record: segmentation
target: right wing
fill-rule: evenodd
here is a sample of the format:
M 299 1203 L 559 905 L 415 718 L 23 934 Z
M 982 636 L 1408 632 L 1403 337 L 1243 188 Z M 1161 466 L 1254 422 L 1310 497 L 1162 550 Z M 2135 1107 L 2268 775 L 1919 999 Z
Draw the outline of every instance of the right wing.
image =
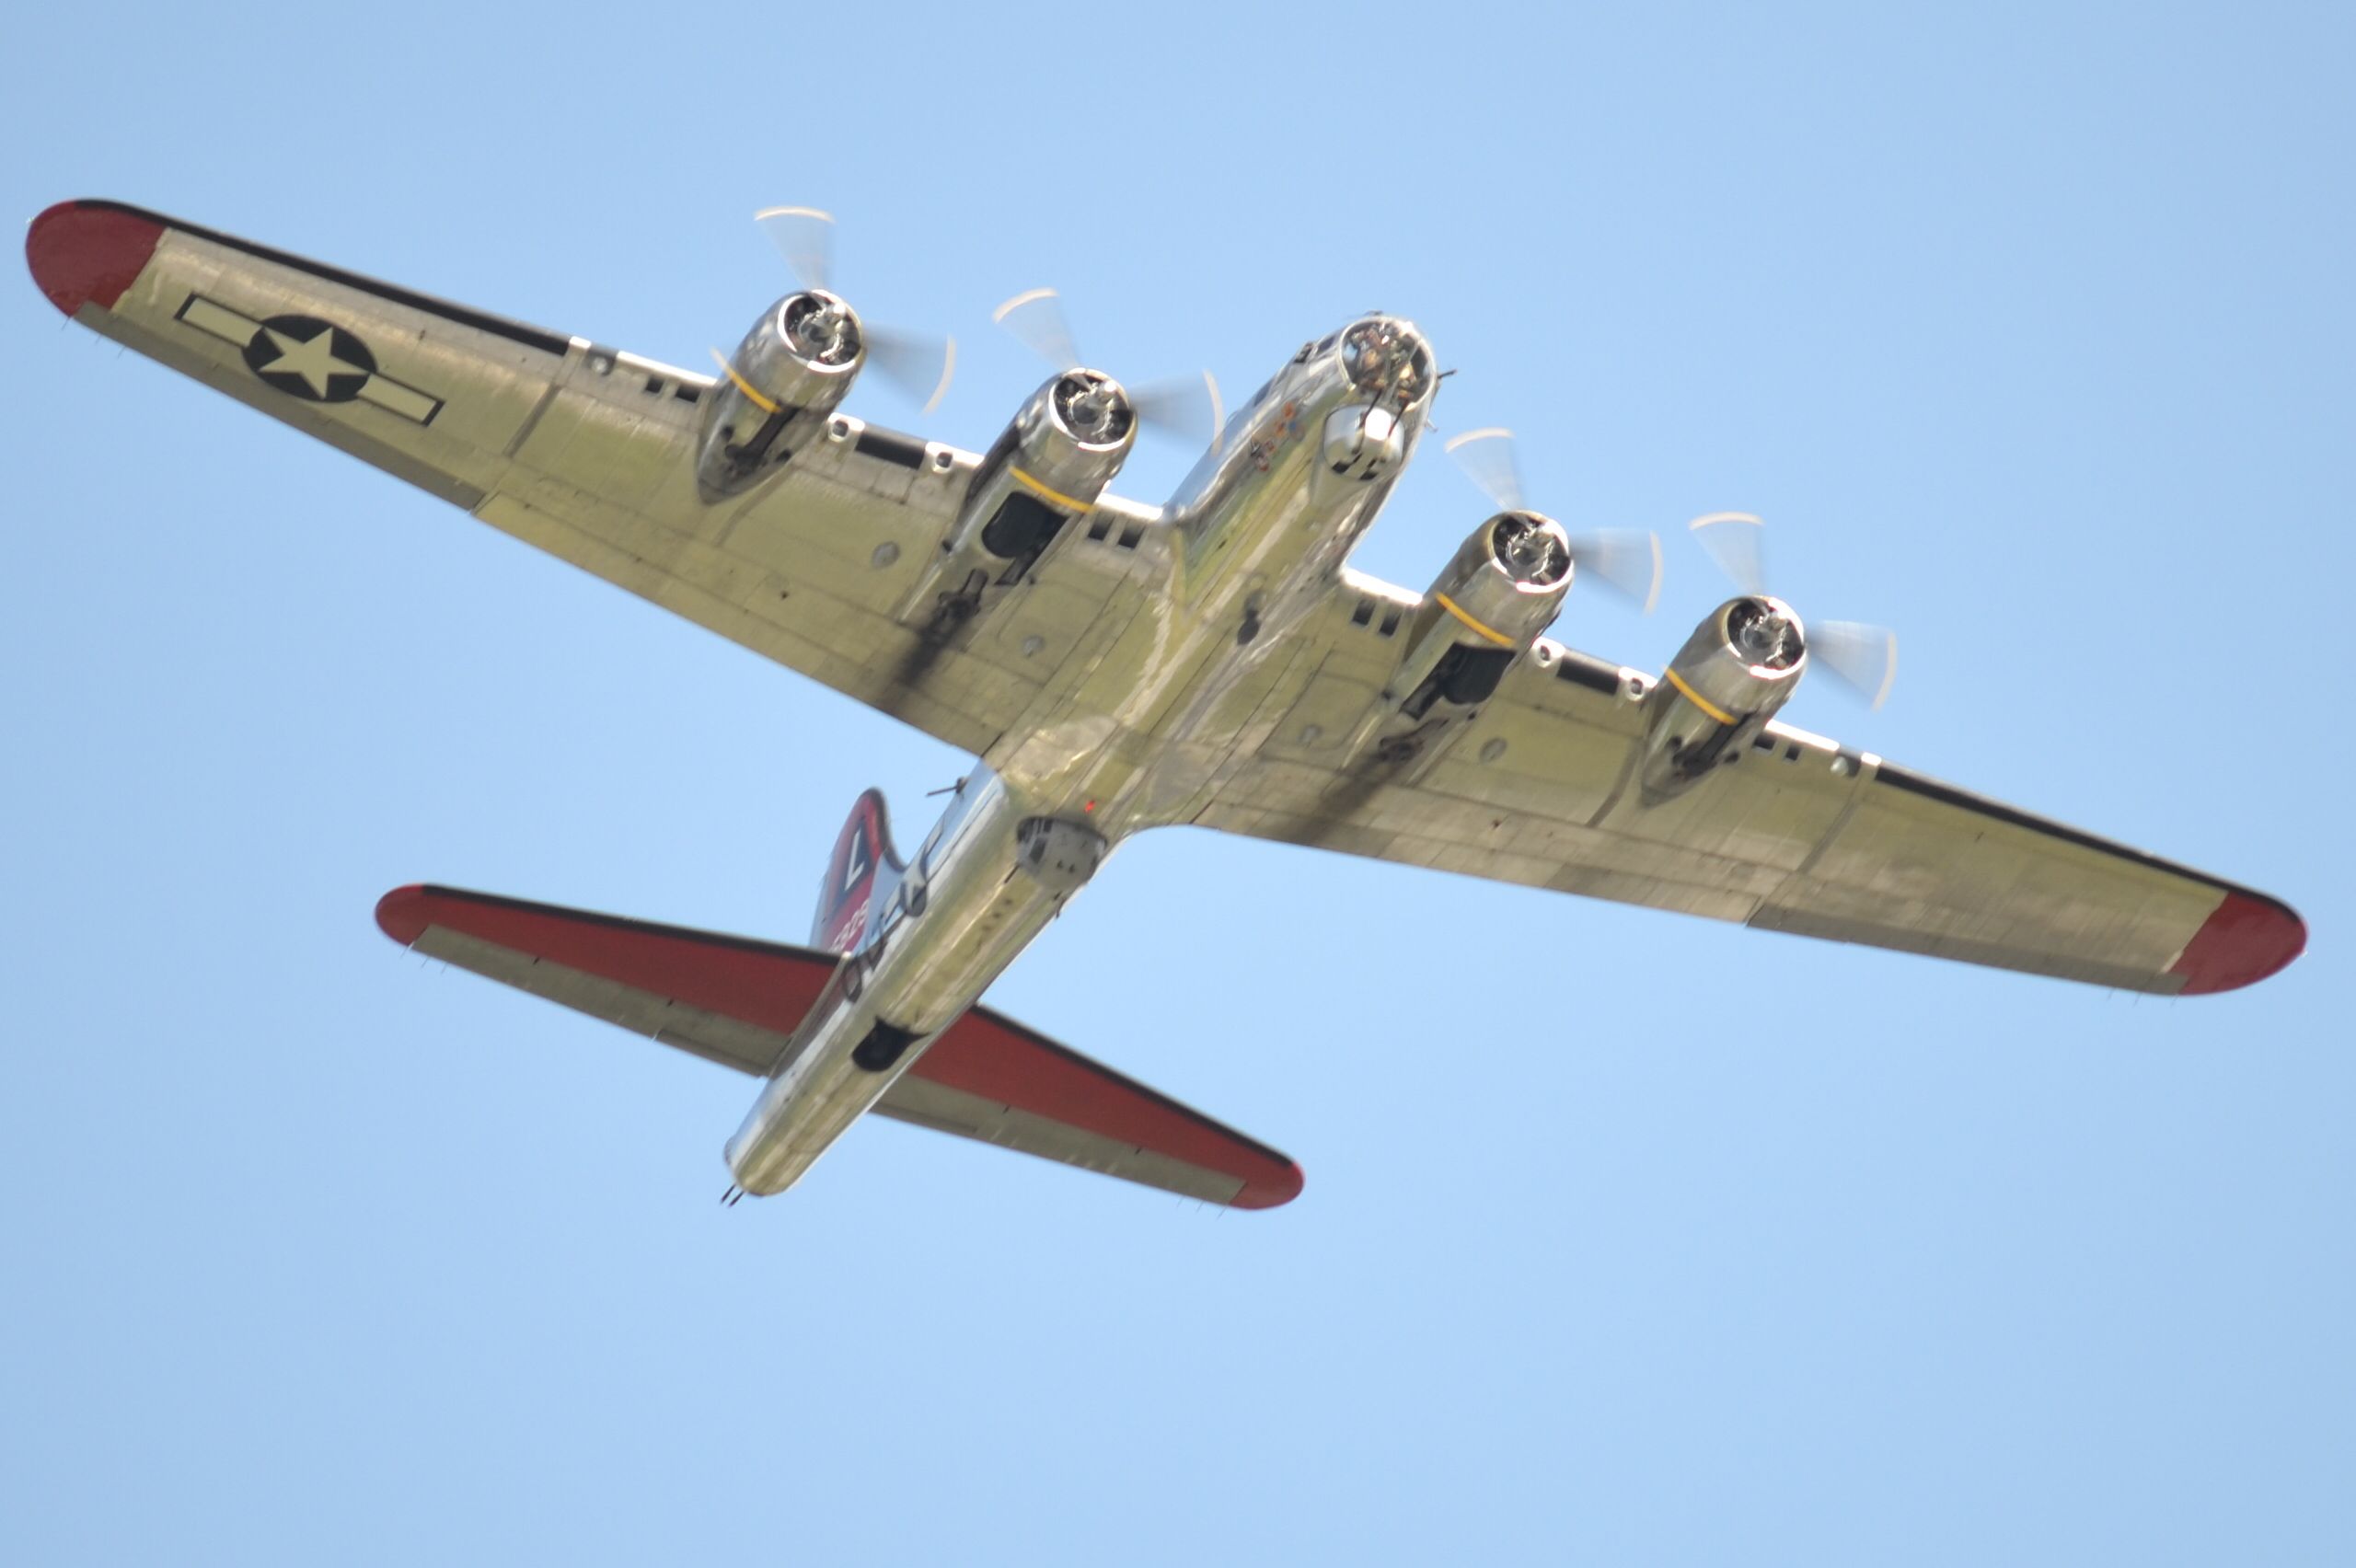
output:
M 1087 669 L 1086 651 L 1119 633 L 1138 600 L 1123 590 L 1145 571 L 1136 546 L 1154 513 L 1112 500 L 967 639 L 935 655 L 893 615 L 954 517 L 978 458 L 837 414 L 823 438 L 747 497 L 707 506 L 692 476 L 699 409 L 712 378 L 457 306 L 117 202 L 62 202 L 33 220 L 27 259 L 44 294 L 74 320 L 472 513 L 485 522 L 968 752 L 984 753 L 1060 671 Z
M 1256 750 L 1233 758 L 1191 820 L 1226 831 L 1823 938 L 2160 995 L 2195 995 L 2248 986 L 2295 959 L 2307 934 L 2297 915 L 2271 896 L 1946 784 L 1864 752 L 1775 721 L 1746 751 L 1680 796 L 1646 807 L 1631 782 L 1646 724 L 1652 678 L 1542 640 L 1516 662 L 1458 744 L 1394 766 L 1345 756 L 1341 744 L 1373 704 L 1399 658 L 1392 638 L 1417 596 L 1356 574 L 1307 632 L 1311 675 Z
M 377 921 L 387 935 L 414 950 L 752 1076 L 767 1076 L 835 973 L 837 954 L 438 887 L 411 886 L 390 893 L 377 905 Z M 1198 1199 L 1242 1208 L 1276 1207 L 1299 1193 L 1303 1175 L 1288 1158 L 991 1010 L 976 1006 L 918 1056 L 873 1109 L 884 1115 Z

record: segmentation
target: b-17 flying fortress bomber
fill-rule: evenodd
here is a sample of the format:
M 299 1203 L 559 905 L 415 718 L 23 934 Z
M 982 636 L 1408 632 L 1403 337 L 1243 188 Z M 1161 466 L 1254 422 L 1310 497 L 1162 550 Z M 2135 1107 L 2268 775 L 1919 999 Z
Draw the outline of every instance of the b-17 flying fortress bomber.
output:
M 932 386 L 953 356 L 869 327 L 826 281 L 829 220 L 801 208 L 763 214 L 803 277 L 707 375 L 445 302 L 127 205 L 79 200 L 34 219 L 26 251 L 41 292 L 73 319 L 462 508 L 475 516 L 977 757 L 912 857 L 898 853 L 878 793 L 856 801 L 824 873 L 809 947 L 721 936 L 429 885 L 387 893 L 376 918 L 398 942 L 750 1075 L 760 1090 L 725 1154 L 735 1198 L 785 1191 L 867 1111 L 1229 1205 L 1273 1207 L 1301 1190 L 1291 1160 L 978 1005 L 986 989 L 1130 834 L 1182 824 L 2164 997 L 2226 991 L 2271 976 L 2303 951 L 2304 925 L 2275 898 L 1982 798 L 1783 722 L 1776 715 L 1814 665 L 1885 688 L 1895 648 L 1867 628 L 1807 628 L 1756 571 L 1757 519 L 1720 513 L 1696 525 L 1742 582 L 1657 676 L 1576 651 L 1544 636 L 1577 577 L 1651 596 L 1659 551 L 1645 536 L 1578 536 L 1521 504 L 1492 432 L 1457 437 L 1502 500 L 1421 594 L 1373 580 L 1345 564 L 1425 435 L 1438 380 L 1431 346 L 1409 320 L 1372 313 L 1301 344 L 1222 429 L 1208 381 L 1149 395 L 1083 363 L 1046 290 L 1000 310 L 1057 367 L 981 455 L 870 424 L 842 409 L 865 366 Z M 1110 493 L 1141 426 L 1180 419 L 1190 402 L 1211 406 L 1204 459 L 1160 508 Z

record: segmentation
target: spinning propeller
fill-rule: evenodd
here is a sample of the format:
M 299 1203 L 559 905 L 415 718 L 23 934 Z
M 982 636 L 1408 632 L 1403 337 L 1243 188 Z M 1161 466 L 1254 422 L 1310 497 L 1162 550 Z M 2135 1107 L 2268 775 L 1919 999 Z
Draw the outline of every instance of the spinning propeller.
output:
M 1098 412 L 1108 419 L 1117 394 L 1125 391 L 1128 405 L 1140 425 L 1217 452 L 1224 421 L 1223 406 L 1216 378 L 1207 369 L 1199 377 L 1161 381 L 1132 388 L 1121 388 L 1106 380 L 1088 393 L 1102 401 Z M 1078 371 L 1086 365 L 1054 288 L 1036 288 L 1009 298 L 993 312 L 993 321 L 1060 374 Z M 1083 420 L 1091 410 L 1085 404 L 1077 413 Z
M 1662 578 L 1662 559 L 1658 536 L 1650 531 L 1613 529 L 1568 535 L 1572 562 L 1582 571 L 1590 573 L 1648 614 L 1657 606 Z M 1445 441 L 1444 449 L 1502 512 L 1528 512 L 1511 431 L 1498 426 L 1465 432 Z
M 930 414 L 939 404 L 952 382 L 955 363 L 954 339 L 873 327 L 860 321 L 830 284 L 835 221 L 828 213 L 807 207 L 773 207 L 755 213 L 756 220 L 775 244 L 798 283 L 819 299 L 819 308 L 802 314 L 793 323 L 795 348 L 823 360 L 849 335 L 853 351 L 862 339 L 871 366 Z
M 1806 648 L 1829 670 L 1877 709 L 1888 699 L 1897 670 L 1897 637 L 1889 628 L 1866 623 L 1819 620 L 1807 627 Z M 1688 525 L 1694 537 L 1743 594 L 1768 598 L 1762 550 L 1763 521 L 1755 514 L 1724 511 L 1696 518 Z M 1746 630 L 1779 641 L 1790 626 L 1778 616 Z M 1746 656 L 1774 653 L 1773 646 L 1743 647 Z M 1753 656 L 1754 663 L 1769 660 Z

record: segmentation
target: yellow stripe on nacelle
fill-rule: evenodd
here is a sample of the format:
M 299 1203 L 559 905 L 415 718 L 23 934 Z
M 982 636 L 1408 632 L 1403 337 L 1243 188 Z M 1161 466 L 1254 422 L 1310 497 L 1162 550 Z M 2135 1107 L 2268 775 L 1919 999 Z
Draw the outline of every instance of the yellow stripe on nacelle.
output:
M 782 411 L 781 406 L 756 389 L 736 371 L 725 355 L 713 348 L 711 355 L 730 382 L 751 402 L 767 413 L 774 415 Z
M 1440 606 L 1469 628 L 1497 646 L 1509 648 L 1515 646 L 1515 640 L 1480 622 L 1462 609 L 1445 594 L 1434 594 L 1435 600 Z
M 1085 513 L 1091 510 L 1091 503 L 1065 495 L 1045 485 L 1020 468 L 1010 465 L 1008 471 L 1013 478 L 1043 499 L 1077 513 Z
M 1672 686 L 1706 715 L 1720 724 L 1732 725 L 1738 722 L 1737 719 L 1707 700 L 1677 674 L 1673 667 L 1664 671 L 1665 677 Z

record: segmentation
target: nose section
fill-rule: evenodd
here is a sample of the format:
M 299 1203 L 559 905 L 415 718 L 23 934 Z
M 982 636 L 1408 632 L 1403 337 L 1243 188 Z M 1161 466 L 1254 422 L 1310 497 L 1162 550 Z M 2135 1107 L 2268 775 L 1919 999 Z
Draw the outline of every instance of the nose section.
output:
M 1319 465 L 1312 472 L 1312 489 L 1322 492 L 1357 485 L 1373 483 L 1394 472 L 1405 458 L 1408 436 L 1406 421 L 1380 402 L 1370 404 L 1353 403 L 1330 413 L 1322 432 Z
M 1415 324 L 1403 318 L 1378 315 L 1359 320 L 1344 332 L 1337 351 L 1345 372 L 1356 389 L 1402 409 L 1424 400 L 1434 384 L 1431 348 Z

